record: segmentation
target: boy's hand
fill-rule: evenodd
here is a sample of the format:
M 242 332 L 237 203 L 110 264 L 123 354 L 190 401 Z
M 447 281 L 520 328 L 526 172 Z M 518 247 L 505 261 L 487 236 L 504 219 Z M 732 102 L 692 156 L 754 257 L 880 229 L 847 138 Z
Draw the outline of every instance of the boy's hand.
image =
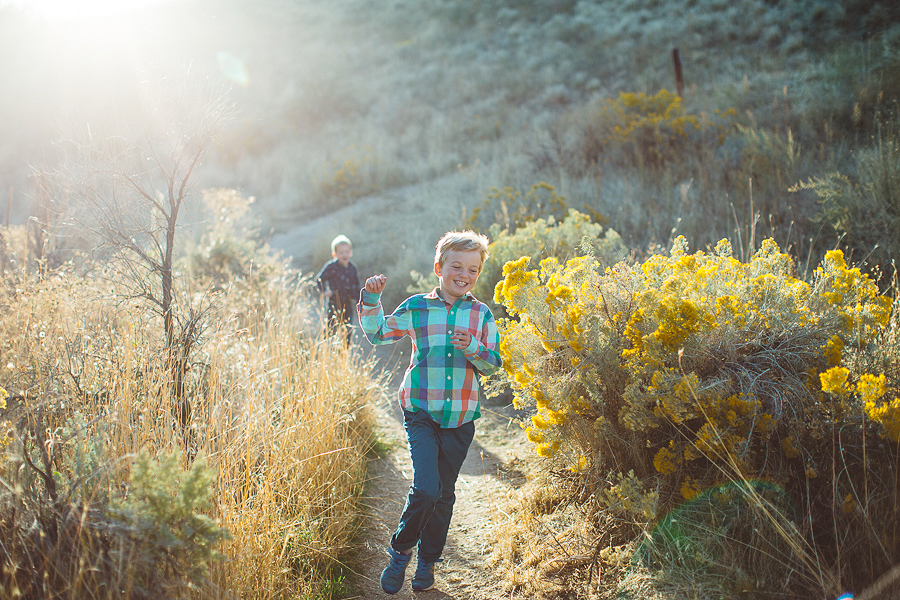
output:
M 385 287 L 386 283 L 386 279 L 385 275 L 381 274 L 379 275 L 370 277 L 366 279 L 365 288 L 366 291 L 372 293 L 380 294 Z
M 467 348 L 472 338 L 471 334 L 467 330 L 461 329 L 457 329 L 451 336 L 451 342 L 454 347 L 461 350 Z

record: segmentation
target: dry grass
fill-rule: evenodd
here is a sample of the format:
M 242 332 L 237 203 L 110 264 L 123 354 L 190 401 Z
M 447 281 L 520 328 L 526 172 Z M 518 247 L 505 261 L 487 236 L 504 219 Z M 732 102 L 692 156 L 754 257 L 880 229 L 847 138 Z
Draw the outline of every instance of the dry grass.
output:
M 206 40 L 247 59 L 251 85 L 233 90 L 245 120 L 228 135 L 204 176 L 209 184 L 239 187 L 260 198 L 257 207 L 277 230 L 291 226 L 290 214 L 330 213 L 285 242 L 303 271 L 315 271 L 328 257 L 328 242 L 340 232 L 353 238 L 361 276 L 384 271 L 391 280 L 386 306 L 404 297 L 410 270 L 430 271 L 433 243 L 496 187 L 527 188 L 541 180 L 553 184 L 571 206 L 592 208 L 639 254 L 684 233 L 696 248 L 730 236 L 745 259 L 766 234 L 813 265 L 823 250 L 843 241 L 833 224 L 812 222 L 820 207 L 812 194 L 787 194 L 787 185 L 837 169 L 855 176 L 857 152 L 896 93 L 898 10 L 887 3 L 741 0 L 555 2 L 495 0 L 483 2 L 301 3 L 273 0 L 239 11 L 222 10 L 220 31 Z M 159 343 L 137 309 L 101 303 L 103 280 L 82 284 L 14 275 L 1 307 L 16 306 L 0 322 L 0 385 L 14 385 L 54 412 L 83 402 L 84 411 L 110 419 L 109 445 L 125 454 L 143 447 L 207 454 L 218 472 L 217 513 L 236 538 L 227 549 L 233 561 L 217 567 L 213 577 L 221 593 L 272 589 L 303 597 L 310 593 L 301 564 L 320 564 L 328 577 L 349 543 L 336 529 L 352 531 L 358 457 L 355 440 L 365 440 L 365 396 L 372 391 L 363 366 L 317 339 L 285 294 L 266 291 L 254 300 L 232 298 L 204 343 L 203 367 L 195 376 L 194 426 L 187 441 L 177 432 L 151 348 Z M 670 50 L 679 46 L 686 71 L 685 104 L 693 114 L 735 107 L 741 127 L 719 150 L 704 148 L 655 172 L 627 164 L 587 169 L 566 161 L 558 149 L 584 133 L 589 104 L 623 91 L 652 93 L 674 87 Z M 564 542 L 569 557 L 592 556 L 599 543 L 625 548 L 635 525 L 616 521 L 616 533 L 603 540 L 578 524 L 601 518 L 567 509 L 548 517 L 537 501 L 526 500 L 524 517 L 497 541 L 514 586 L 534 594 L 560 591 L 529 582 L 547 579 L 549 550 Z M 14 69 L 9 114 L 18 114 L 23 98 L 63 98 L 53 92 L 32 94 Z M 75 52 L 63 64 L 73 82 L 92 81 Z M 0 23 L 18 45 L 26 46 L 28 25 L 12 19 Z M 558 573 L 588 575 L 587 562 L 553 561 Z M 27 251 L 0 255 L 0 266 L 18 274 Z M 5 137 L 28 149 L 38 137 L 28 126 Z M 628 566 L 614 555 L 607 556 L 603 585 Z M 347 458 L 347 467 L 320 477 L 315 469 L 335 468 L 331 452 Z M 172 39 L 197 40 L 196 30 L 171 29 Z M 540 528 L 540 543 L 529 547 L 524 527 Z M 838 511 L 844 496 L 833 490 L 827 501 Z M 59 106 L 28 108 L 43 119 Z M 76 99 L 67 95 L 65 110 L 79 112 Z M 614 595 L 616 590 L 602 587 L 589 593 Z M 23 176 L 13 175 L 20 199 Z M 192 26 L 200 19 L 167 19 Z
M 324 339 L 303 287 L 283 279 L 270 281 L 267 287 L 241 291 L 234 285 L 217 299 L 191 373 L 190 399 L 192 410 L 188 431 L 182 435 L 172 408 L 172 390 L 158 351 L 160 326 L 138 306 L 115 300 L 102 279 L 49 273 L 42 275 L 8 270 L 0 290 L 0 386 L 20 398 L 2 418 L 21 428 L 30 416 L 42 411 L 49 432 L 78 412 L 85 417 L 85 437 L 99 436 L 113 480 L 110 489 L 125 489 L 133 455 L 144 450 L 155 456 L 177 450 L 185 466 L 202 456 L 214 475 L 211 515 L 233 538 L 219 547 L 227 559 L 213 564 L 200 595 L 205 598 L 322 598 L 346 592 L 354 538 L 359 529 L 360 497 L 366 474 L 366 455 L 373 443 L 370 401 L 380 388 L 370 375 L 370 365 L 332 339 Z M 7 494 L 16 487 L 15 452 L 5 457 L 0 474 Z M 73 449 L 61 438 L 56 442 L 62 455 L 71 455 Z M 182 587 L 170 597 L 185 597 L 196 593 Z M 76 586 L 56 597 L 79 597 Z M 8 254 L 24 255 L 23 248 L 9 248 Z

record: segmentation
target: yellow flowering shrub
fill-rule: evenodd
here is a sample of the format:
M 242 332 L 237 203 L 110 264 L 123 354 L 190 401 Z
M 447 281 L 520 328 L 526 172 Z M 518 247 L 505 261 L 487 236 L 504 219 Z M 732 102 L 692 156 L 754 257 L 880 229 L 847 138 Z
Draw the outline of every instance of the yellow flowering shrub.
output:
M 7 420 L 0 419 L 0 452 L 3 452 L 7 447 L 9 445 L 10 439 L 7 432 L 10 424 Z M 7 400 L 9 397 L 9 393 L 2 387 L 0 387 L 0 412 L 5 411 L 7 407 Z M 2 464 L 2 459 L 0 459 L 0 464 Z
M 841 251 L 831 251 L 807 281 L 796 277 L 793 260 L 769 238 L 746 263 L 734 257 L 726 239 L 709 252 L 689 252 L 686 241 L 678 237 L 668 255 L 655 255 L 638 265 L 619 264 L 604 269 L 591 253 L 563 262 L 550 258 L 536 264 L 527 257 L 506 263 L 495 297 L 511 317 L 500 321 L 504 369 L 517 406 L 534 409 L 526 434 L 553 468 L 566 470 L 582 497 L 601 498 L 610 507 L 639 506 L 650 522 L 707 488 L 734 480 L 762 480 L 785 488 L 801 506 L 820 507 L 824 522 L 805 524 L 812 530 L 844 529 L 863 540 L 862 526 L 839 508 L 846 493 L 863 494 L 862 444 L 866 444 L 869 464 L 881 452 L 880 466 L 893 464 L 900 433 L 900 401 L 896 383 L 883 374 L 900 353 L 889 350 L 892 300 L 880 294 L 875 282 L 857 268 L 848 267 Z M 900 558 L 900 522 L 892 512 L 890 543 Z M 570 468 L 574 457 L 583 457 L 578 470 Z M 878 484 L 869 479 L 869 493 Z
M 605 98 L 595 107 L 591 126 L 584 133 L 584 152 L 587 160 L 596 160 L 601 156 L 614 160 L 622 160 L 632 164 L 642 164 L 652 167 L 658 167 L 676 160 L 695 150 L 705 143 L 715 146 L 721 145 L 732 126 L 735 110 L 714 111 L 712 115 L 688 113 L 681 97 L 663 88 L 657 94 L 633 93 L 622 92 L 616 99 Z
M 546 257 L 570 258 L 584 254 L 589 250 L 604 265 L 614 264 L 628 254 L 618 233 L 592 221 L 588 215 L 569 208 L 564 218 L 558 220 L 552 215 L 525 223 L 514 230 L 503 229 L 496 223 L 491 225 L 488 232 L 491 259 L 485 263 L 481 276 L 473 289 L 473 294 L 482 301 L 491 302 L 496 286 L 505 276 L 501 271 L 505 263 L 528 257 L 537 262 Z M 497 314 L 503 312 L 503 308 L 492 304 L 491 309 Z

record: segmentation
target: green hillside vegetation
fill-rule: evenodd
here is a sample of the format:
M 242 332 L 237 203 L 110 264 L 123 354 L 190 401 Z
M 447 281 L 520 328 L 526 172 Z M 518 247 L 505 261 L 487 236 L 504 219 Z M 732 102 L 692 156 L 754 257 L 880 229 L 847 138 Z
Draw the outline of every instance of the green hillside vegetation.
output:
M 434 242 L 449 228 L 471 227 L 490 234 L 493 254 L 476 291 L 502 319 L 505 378 L 490 387 L 532 412 L 522 431 L 534 445 L 531 480 L 512 495 L 494 543 L 494 564 L 512 598 L 825 598 L 886 585 L 900 559 L 897 476 L 900 436 L 895 262 L 900 252 L 900 8 L 873 1 L 663 0 L 433 0 L 318 2 L 164 1 L 135 12 L 107 38 L 0 7 L 0 68 L 14 93 L 0 96 L 2 153 L 0 175 L 10 186 L 12 220 L 0 237 L 0 417 L 6 431 L 0 462 L 0 525 L 5 550 L 0 597 L 263 597 L 334 598 L 354 595 L 349 581 L 367 453 L 374 443 L 369 405 L 379 388 L 365 362 L 323 336 L 307 276 L 329 258 L 328 242 L 339 232 L 352 238 L 360 274 L 388 274 L 387 309 L 411 290 L 429 289 Z M 196 113 L 192 84 L 167 105 L 146 92 L 175 80 L 228 91 Z M 685 85 L 678 91 L 672 64 L 677 47 Z M 293 254 L 293 262 L 278 258 L 268 242 Z M 140 208 L 114 212 L 128 198 Z

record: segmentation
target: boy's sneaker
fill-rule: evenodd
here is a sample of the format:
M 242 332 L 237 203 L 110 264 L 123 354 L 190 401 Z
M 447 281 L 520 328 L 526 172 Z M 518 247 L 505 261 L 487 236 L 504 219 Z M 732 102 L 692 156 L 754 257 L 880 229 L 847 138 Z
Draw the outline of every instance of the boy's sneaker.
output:
M 396 594 L 402 587 L 404 580 L 406 568 L 412 558 L 412 553 L 404 554 L 396 551 L 391 547 L 389 547 L 390 562 L 383 572 L 380 580 L 382 588 L 387 594 Z
M 434 568 L 437 562 L 442 562 L 442 558 L 436 561 L 430 562 L 419 560 L 417 566 L 411 585 L 414 591 L 423 591 L 430 590 L 435 585 Z

